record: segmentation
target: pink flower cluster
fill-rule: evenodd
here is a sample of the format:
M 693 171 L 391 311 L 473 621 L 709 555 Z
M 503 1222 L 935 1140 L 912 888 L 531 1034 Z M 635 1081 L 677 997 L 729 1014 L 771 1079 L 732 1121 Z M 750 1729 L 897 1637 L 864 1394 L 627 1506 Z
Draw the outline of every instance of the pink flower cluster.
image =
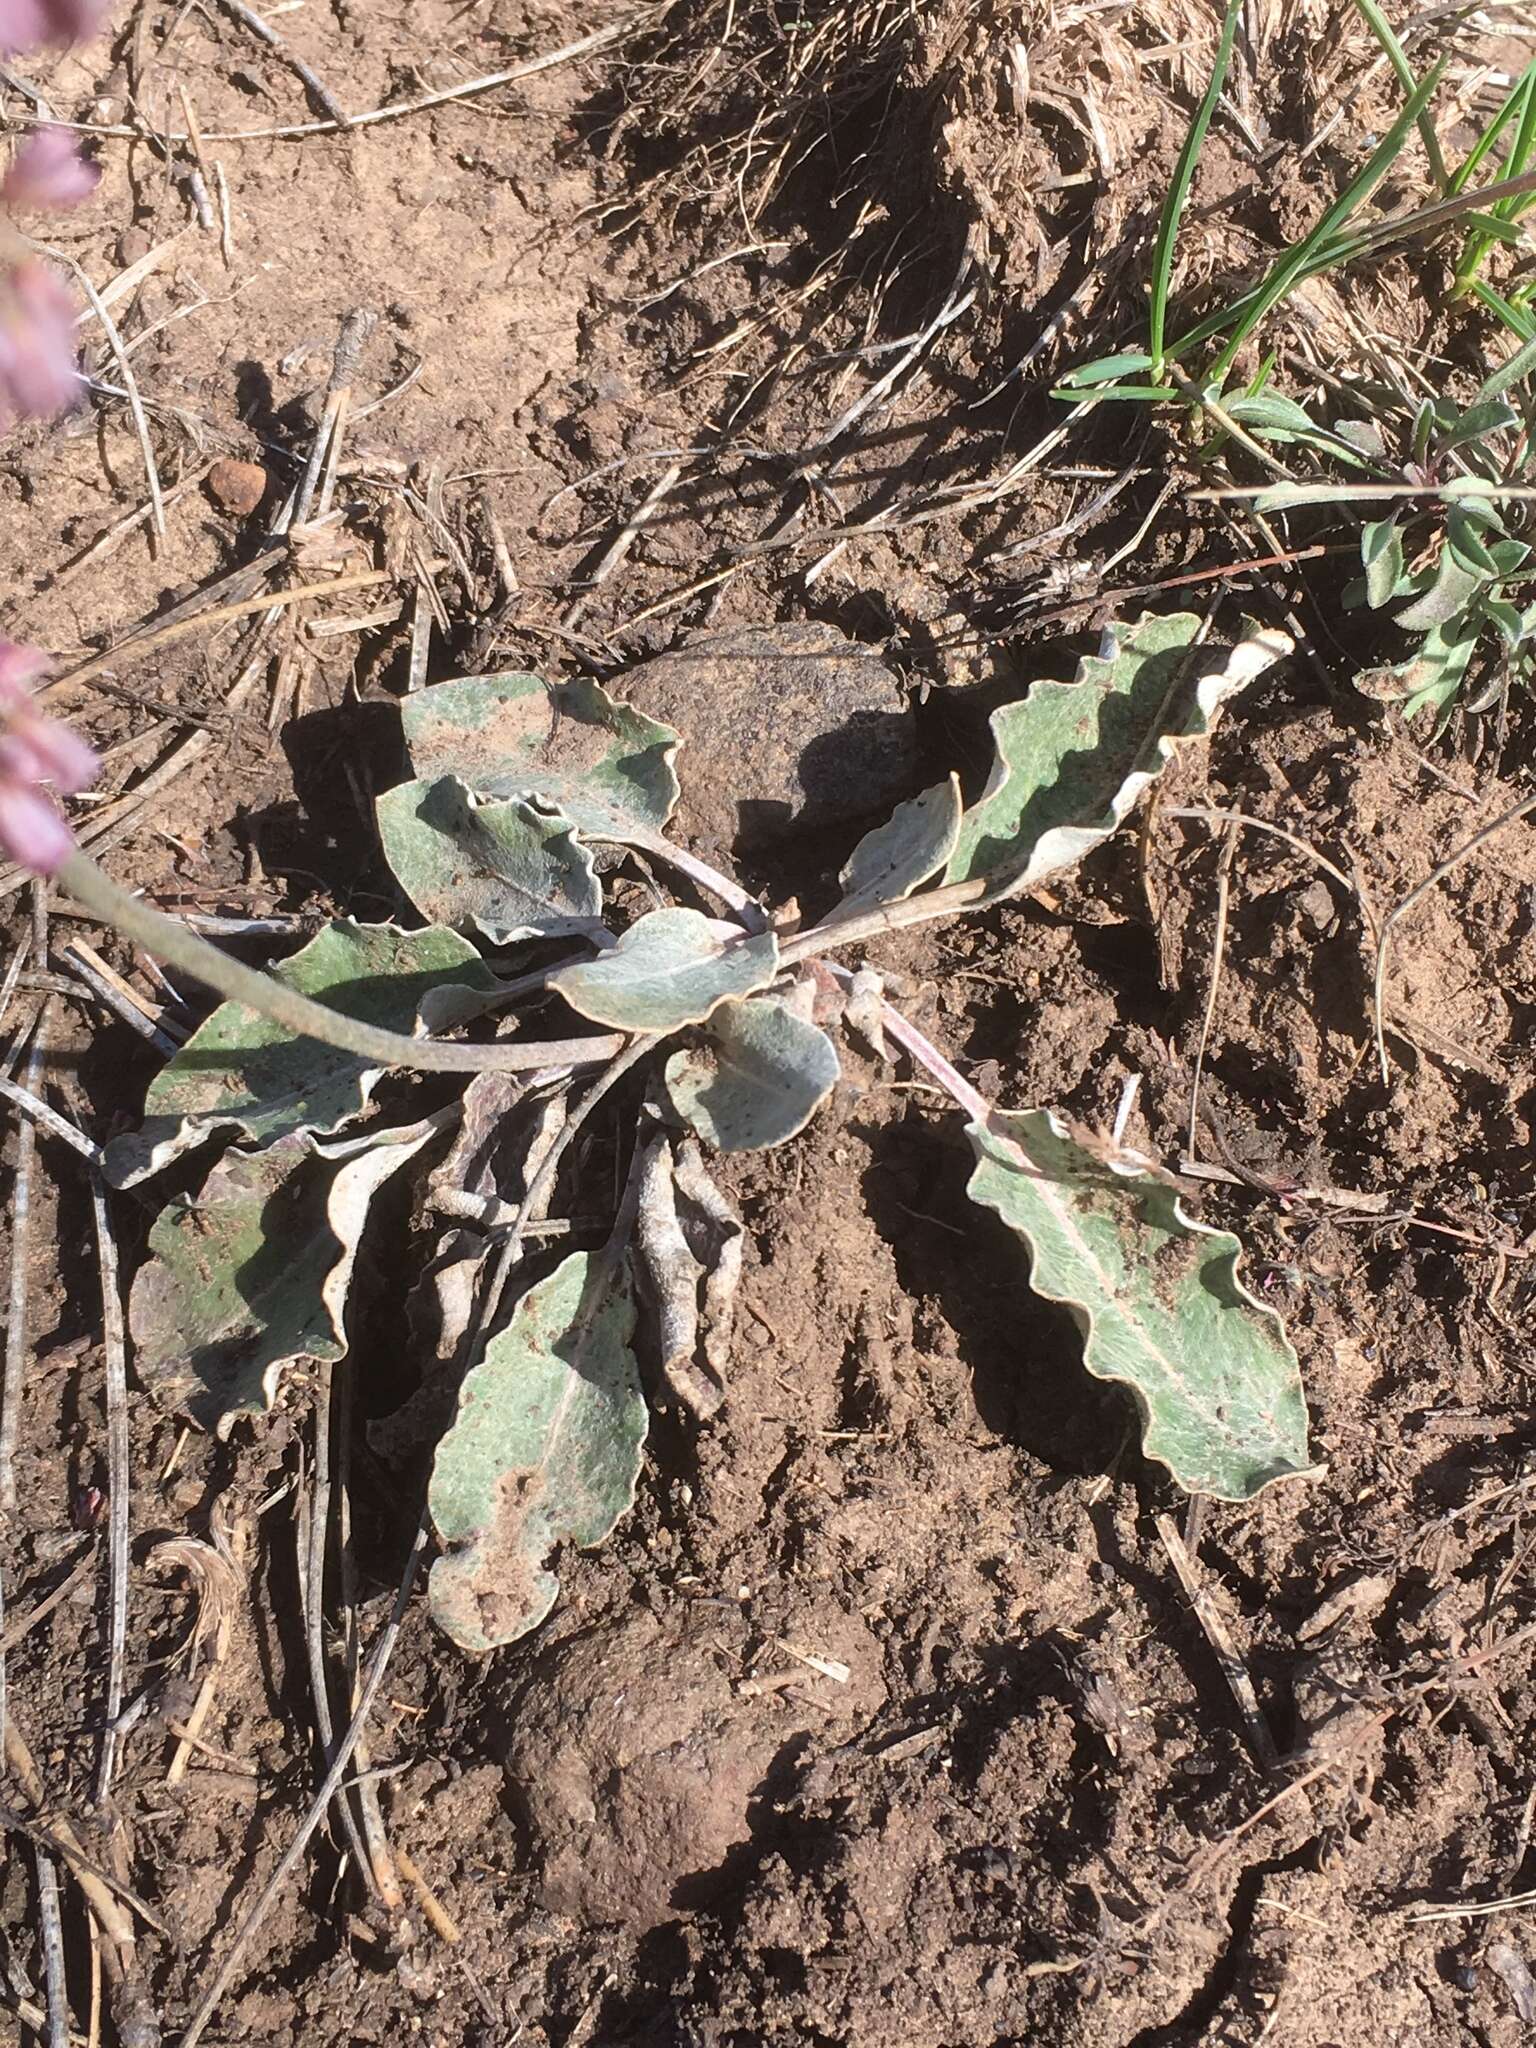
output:
M 78 394 L 72 299 L 54 275 L 6 222 L 0 220 L 0 432 L 8 431 L 18 418 L 47 418 L 67 408 Z M 68 209 L 80 203 L 93 190 L 100 173 L 81 156 L 72 135 L 61 127 L 43 126 L 20 143 L 0 182 L 0 205 L 6 212 Z M 93 31 L 103 15 L 103 0 L 0 0 L 0 54 L 44 43 L 73 41 Z
M 80 387 L 75 357 L 75 308 L 69 293 L 3 216 L 6 212 L 72 208 L 90 194 L 100 174 L 82 158 L 68 130 L 44 125 L 20 143 L 0 181 L 0 432 L 20 418 L 52 416 L 72 403 Z M 54 873 L 74 850 L 73 836 L 44 784 L 65 795 L 78 793 L 94 779 L 99 765 L 94 751 L 68 728 L 37 710 L 31 688 L 48 664 L 37 649 L 0 639 L 0 849 L 42 876 Z M 0 57 L 41 45 L 70 43 L 92 34 L 104 18 L 108 0 L 0 0 Z
M 53 874 L 74 848 L 72 834 L 58 810 L 39 785 L 49 782 L 62 794 L 76 794 L 92 782 L 100 765 L 92 748 L 67 727 L 37 710 L 30 687 L 47 669 L 47 658 L 34 648 L 0 640 L 0 846 L 13 859 L 42 875 Z
M 22 142 L 0 184 L 0 201 L 13 210 L 68 210 L 87 198 L 99 180 L 100 171 L 81 157 L 70 133 L 57 125 L 40 127 Z
M 106 14 L 108 0 L 0 0 L 0 51 L 7 55 L 30 48 L 81 41 L 95 32 Z

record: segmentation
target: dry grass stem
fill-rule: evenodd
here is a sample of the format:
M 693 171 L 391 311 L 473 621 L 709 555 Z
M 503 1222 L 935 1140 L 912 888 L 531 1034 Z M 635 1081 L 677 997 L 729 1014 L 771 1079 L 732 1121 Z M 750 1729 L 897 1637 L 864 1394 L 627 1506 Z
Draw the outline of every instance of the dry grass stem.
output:
M 1205 1584 L 1174 1520 L 1166 1514 L 1156 1517 L 1157 1531 L 1194 1613 L 1209 1642 L 1241 1718 L 1257 1762 L 1268 1772 L 1278 1768 L 1279 1756 L 1269 1724 L 1260 1707 L 1251 1678 L 1216 1603 Z
M 92 1174 L 91 1196 L 103 1306 L 103 1339 L 108 1459 L 108 1517 L 109 1661 L 105 1725 L 96 1781 L 96 1803 L 104 1805 L 110 1791 L 116 1753 L 117 1723 L 122 1710 L 127 1619 L 131 1477 L 125 1335 L 116 1247 L 105 1185 L 99 1174 Z
M 41 1085 L 46 1065 L 49 1009 L 45 999 L 34 1031 L 25 1072 L 25 1089 L 14 1091 L 14 1084 L 0 1080 L 0 1089 L 13 1100 L 24 1093 L 29 1111 L 18 1124 L 16 1163 L 10 1205 L 11 1238 L 9 1295 L 2 1382 L 0 1386 L 0 1509 L 13 1514 L 18 1500 L 14 1467 L 18 1442 L 28 1340 L 32 1198 L 36 1156 L 36 1122 L 52 1120 L 52 1112 L 39 1119 Z
M 349 125 L 349 117 L 316 73 L 263 18 L 241 0 L 217 0 L 225 12 L 248 29 L 254 36 L 272 50 L 301 81 L 329 123 L 343 128 Z
M 93 1568 L 96 1544 L 88 1539 L 83 1552 L 63 1579 L 47 1594 L 42 1596 L 23 1614 L 5 1619 L 0 1630 L 0 1658 L 4 1657 L 19 1643 L 54 1609 L 69 1598 L 84 1581 Z M 0 1727 L 4 1716 L 0 1715 Z
M 306 1652 L 312 1700 L 321 1753 L 327 1766 L 334 1760 L 336 1742 L 325 1641 L 325 1587 L 332 1500 L 332 1365 L 324 1361 L 317 1368 L 313 1434 L 314 1457 L 311 1483 L 296 1496 L 298 1510 L 294 1526 L 299 1548 L 298 1571 L 304 1617 Z M 373 1865 L 364 1844 L 346 1784 L 340 1784 L 335 1807 L 362 1879 L 374 1883 Z
M 148 485 L 152 532 L 162 540 L 166 534 L 164 501 L 158 467 L 150 436 L 147 417 L 127 349 L 105 302 L 80 264 L 68 252 L 50 245 L 48 253 L 69 267 L 98 318 L 122 380 L 139 443 Z
M 172 1026 L 82 940 L 72 939 L 59 949 L 59 957 L 68 962 L 71 970 L 94 996 L 132 1030 L 150 1043 L 166 1058 L 172 1056 L 187 1033 Z
M 53 1859 L 44 1848 L 34 1843 L 34 1859 L 38 1898 L 38 1933 L 43 1954 L 47 2007 L 47 2048 L 67 2048 L 70 2035 L 64 1946 L 57 1875 Z
M 388 1622 L 373 1651 L 351 1723 L 336 1748 L 335 1756 L 295 1835 L 245 1918 L 241 1921 L 220 1965 L 197 2005 L 182 2036 L 180 2048 L 196 2048 L 239 1967 L 242 1956 L 296 1867 L 345 1775 L 390 1663 L 415 1580 L 430 1539 L 425 1517 L 417 1528 Z

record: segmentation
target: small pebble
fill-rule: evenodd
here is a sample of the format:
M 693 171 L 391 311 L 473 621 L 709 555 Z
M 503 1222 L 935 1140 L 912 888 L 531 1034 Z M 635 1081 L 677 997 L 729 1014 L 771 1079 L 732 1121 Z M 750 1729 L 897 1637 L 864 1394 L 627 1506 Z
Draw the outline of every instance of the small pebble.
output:
M 206 480 L 209 493 L 219 507 L 233 517 L 246 518 L 255 511 L 265 495 L 267 484 L 266 472 L 258 464 L 225 457 L 213 465 Z

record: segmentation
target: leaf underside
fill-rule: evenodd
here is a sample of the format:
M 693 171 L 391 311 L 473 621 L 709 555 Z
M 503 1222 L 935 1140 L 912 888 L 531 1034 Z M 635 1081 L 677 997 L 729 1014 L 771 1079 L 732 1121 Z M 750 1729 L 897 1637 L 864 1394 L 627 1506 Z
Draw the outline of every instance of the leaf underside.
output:
M 1306 1408 L 1297 1361 L 1278 1316 L 1254 1300 L 1238 1279 L 1239 1240 L 1192 1222 L 1179 1209 L 1177 1192 L 1152 1175 L 1112 1169 L 1047 1110 L 994 1114 L 987 1125 L 967 1128 L 978 1161 L 967 1189 L 973 1200 L 995 1212 L 1031 1250 L 1031 1289 L 1068 1307 L 1084 1338 L 1084 1363 L 1094 1375 L 1128 1385 L 1141 1413 L 1144 1453 L 1165 1465 L 1184 1489 L 1231 1501 L 1247 1501 L 1277 1479 L 1308 1475 Z
M 738 928 L 721 925 L 693 910 L 672 908 L 648 913 L 628 929 L 613 948 L 592 960 L 573 964 L 549 976 L 549 985 L 583 1016 L 622 1031 L 650 1033 L 672 1031 L 704 1020 L 722 1003 L 766 987 L 777 971 L 778 943 L 771 931 L 743 937 Z

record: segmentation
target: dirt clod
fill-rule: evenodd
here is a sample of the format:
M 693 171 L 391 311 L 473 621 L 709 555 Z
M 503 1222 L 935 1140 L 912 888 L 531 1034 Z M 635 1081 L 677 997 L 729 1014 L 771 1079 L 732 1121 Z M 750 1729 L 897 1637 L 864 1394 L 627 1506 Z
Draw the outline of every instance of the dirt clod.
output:
M 704 849 L 720 856 L 782 840 L 794 829 L 844 824 L 871 817 L 911 792 L 920 769 L 915 734 L 898 679 L 877 656 L 825 623 L 805 621 L 775 626 L 742 625 L 693 633 L 676 649 L 630 671 L 622 693 L 636 708 L 674 725 L 686 736 L 682 823 Z
M 787 1766 L 811 1732 L 844 1740 L 883 1700 L 877 1647 L 859 1621 L 835 1615 L 817 1640 L 853 1674 L 841 1684 L 773 1645 L 766 1646 L 771 1682 L 731 1674 L 707 1612 L 663 1625 L 645 1613 L 585 1632 L 538 1660 L 509 1718 L 505 1758 L 512 1796 L 524 1809 L 541 1857 L 543 1904 L 585 1922 L 614 1922 L 643 1931 L 709 1899 L 712 1874 L 752 1837 L 750 1808 L 764 1794 L 776 1759 Z
M 206 481 L 209 494 L 220 507 L 232 517 L 243 519 L 251 515 L 261 504 L 267 485 L 266 473 L 258 464 L 225 457 L 213 464 Z

